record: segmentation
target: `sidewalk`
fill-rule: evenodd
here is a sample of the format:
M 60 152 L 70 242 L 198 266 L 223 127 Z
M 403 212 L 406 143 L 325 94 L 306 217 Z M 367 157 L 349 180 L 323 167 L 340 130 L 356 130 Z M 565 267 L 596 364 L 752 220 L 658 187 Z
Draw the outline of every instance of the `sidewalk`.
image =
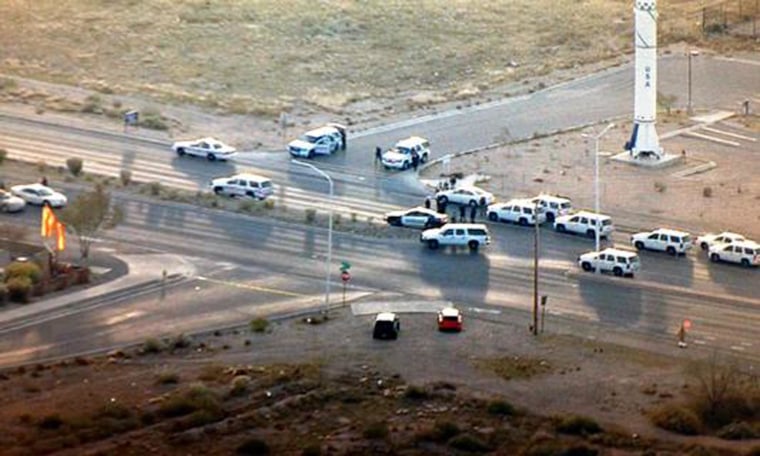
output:
M 99 269 L 104 272 L 95 280 L 103 280 L 103 282 L 76 291 L 54 294 L 49 297 L 41 297 L 38 301 L 5 311 L 0 311 L 0 325 L 30 317 L 80 303 L 87 300 L 100 299 L 105 299 L 114 294 L 121 294 L 153 282 L 159 283 L 162 279 L 162 271 L 167 270 L 167 276 L 182 275 L 186 276 L 193 275 L 196 271 L 195 266 L 179 255 L 165 254 L 126 254 L 102 256 L 98 259 L 93 259 L 91 267 L 95 272 Z

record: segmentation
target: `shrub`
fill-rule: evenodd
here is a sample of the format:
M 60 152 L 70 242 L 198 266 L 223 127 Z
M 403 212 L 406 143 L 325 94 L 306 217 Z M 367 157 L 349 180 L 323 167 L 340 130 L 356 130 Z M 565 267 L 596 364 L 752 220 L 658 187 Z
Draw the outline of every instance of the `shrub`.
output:
M 192 342 L 190 338 L 183 333 L 180 333 L 171 340 L 169 345 L 172 350 L 182 349 L 190 346 Z
M 738 440 L 755 439 L 759 437 L 758 433 L 751 425 L 746 422 L 736 422 L 727 425 L 718 430 L 716 434 L 719 438 L 730 440 Z
M 73 176 L 79 176 L 83 169 L 83 159 L 75 157 L 71 157 L 66 160 L 66 165 L 68 169 Z
M 142 127 L 155 130 L 164 131 L 170 129 L 164 117 L 159 114 L 153 115 L 146 113 L 138 122 L 138 126 Z
M 556 424 L 555 429 L 561 433 L 577 435 L 586 435 L 599 433 L 603 429 L 592 419 L 587 417 L 575 415 L 571 415 L 563 418 Z
M 162 187 L 161 183 L 157 182 L 151 182 L 147 184 L 148 189 L 148 193 L 152 196 L 156 196 L 160 195 L 162 188 Z
M 275 208 L 275 201 L 271 199 L 268 199 L 264 201 L 264 208 L 268 210 L 271 210 Z
M 5 283 L 0 283 L 0 305 L 7 303 L 9 292 L 7 287 Z
M 222 409 L 220 401 L 218 397 L 213 391 L 201 384 L 195 384 L 175 394 L 160 405 L 158 412 L 159 415 L 166 418 L 172 418 L 187 415 L 199 411 L 205 411 L 212 415 L 217 416 L 222 415 Z
M 667 186 L 663 182 L 657 181 L 654 183 L 654 187 L 657 192 L 662 193 L 666 190 Z
M 316 218 L 316 210 L 314 209 L 309 208 L 305 210 L 305 219 L 306 223 L 311 224 L 315 222 Z
M 234 377 L 231 383 L 230 395 L 234 396 L 238 396 L 244 394 L 248 389 L 250 385 L 251 381 L 251 377 L 244 375 L 239 375 Z
M 512 405 L 506 401 L 502 400 L 494 400 L 489 403 L 487 407 L 488 413 L 494 415 L 513 415 L 515 411 Z
M 338 213 L 334 214 L 333 215 L 333 224 L 334 226 L 338 226 L 341 224 L 342 220 L 342 215 Z
M 116 402 L 108 402 L 99 409 L 96 413 L 96 417 L 101 418 L 111 418 L 121 420 L 132 418 L 134 416 L 134 412 L 130 408 L 123 404 Z
M 163 343 L 157 339 L 153 338 L 149 338 L 143 343 L 142 352 L 146 354 L 156 354 L 161 352 L 164 348 Z
M 387 437 L 389 432 L 386 423 L 382 422 L 374 422 L 368 424 L 365 428 L 363 432 L 363 436 L 368 439 L 383 439 Z
M 318 444 L 313 444 L 307 446 L 303 448 L 301 455 L 304 456 L 318 456 L 322 455 L 321 448 Z
M 257 209 L 257 205 L 256 202 L 250 199 L 242 199 L 238 204 L 238 210 L 242 212 L 253 212 Z
M 178 384 L 180 376 L 175 372 L 169 371 L 165 371 L 158 374 L 156 381 L 156 383 L 160 385 L 173 384 Z
M 471 452 L 477 452 L 482 453 L 491 451 L 491 448 L 486 443 L 474 436 L 468 434 L 464 434 L 452 438 L 448 443 L 449 446 L 462 451 Z
M 438 421 L 436 422 L 431 436 L 432 440 L 439 442 L 443 442 L 447 441 L 461 433 L 461 429 L 459 428 L 457 424 L 449 421 Z
M 712 197 L 713 192 L 711 187 L 707 186 L 709 187 L 704 187 L 702 192 L 703 196 L 703 197 L 708 198 Z
M 268 444 L 263 440 L 256 438 L 249 438 L 239 445 L 236 450 L 236 454 L 241 455 L 248 456 L 265 455 L 269 454 L 270 450 Z
M 5 276 L 6 280 L 17 277 L 25 277 L 30 279 L 33 284 L 39 283 L 42 277 L 42 272 L 39 265 L 37 263 L 26 261 L 22 262 L 14 261 L 5 268 Z
M 10 300 L 17 302 L 25 303 L 29 302 L 32 286 L 32 281 L 28 277 L 18 276 L 9 279 L 6 283 Z
M 41 418 L 38 423 L 38 427 L 41 429 L 51 430 L 58 429 L 63 425 L 63 421 L 61 417 L 56 413 L 48 415 Z
M 427 390 L 423 387 L 411 385 L 406 388 L 404 393 L 404 397 L 408 399 L 417 400 L 427 399 L 429 396 Z
M 598 456 L 598 450 L 594 449 L 582 444 L 578 445 L 572 446 L 568 448 L 561 453 L 564 456 Z
M 0 164 L 1 164 L 6 160 L 8 155 L 8 151 L 6 149 L 2 148 L 0 148 Z
M 266 319 L 262 318 L 256 318 L 250 321 L 250 327 L 253 332 L 261 333 L 266 331 L 268 327 L 269 323 Z
M 689 409 L 683 406 L 663 406 L 657 409 L 650 414 L 650 420 L 657 426 L 663 429 L 686 435 L 696 435 L 700 433 L 702 429 L 702 424 L 696 413 Z
M 120 179 L 122 186 L 126 187 L 127 186 L 131 183 L 132 177 L 132 173 L 130 170 L 122 169 L 120 172 Z

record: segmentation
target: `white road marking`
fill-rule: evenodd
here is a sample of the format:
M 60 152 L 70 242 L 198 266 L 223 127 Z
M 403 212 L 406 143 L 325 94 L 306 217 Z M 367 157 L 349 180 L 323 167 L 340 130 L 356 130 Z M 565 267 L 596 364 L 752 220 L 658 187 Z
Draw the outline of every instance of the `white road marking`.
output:
M 740 143 L 733 141 L 726 140 L 706 135 L 694 132 L 684 133 L 684 136 L 688 136 L 722 144 L 736 147 L 740 146 Z
M 123 322 L 127 320 L 139 317 L 145 314 L 147 312 L 140 310 L 129 312 L 128 313 L 112 317 L 106 320 L 106 325 L 115 325 Z
M 703 130 L 727 136 L 752 142 L 756 142 L 758 139 L 751 137 L 730 132 L 717 129 L 710 127 L 706 126 L 701 129 Z

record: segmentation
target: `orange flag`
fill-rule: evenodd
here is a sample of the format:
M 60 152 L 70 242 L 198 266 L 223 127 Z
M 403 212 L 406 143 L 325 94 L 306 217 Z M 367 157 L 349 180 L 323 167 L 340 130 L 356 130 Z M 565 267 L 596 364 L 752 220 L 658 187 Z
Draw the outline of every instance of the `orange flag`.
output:
M 59 221 L 49 205 L 45 204 L 42 209 L 41 228 L 41 237 L 49 237 L 56 236 L 56 246 L 58 251 L 63 251 L 65 248 L 65 226 Z

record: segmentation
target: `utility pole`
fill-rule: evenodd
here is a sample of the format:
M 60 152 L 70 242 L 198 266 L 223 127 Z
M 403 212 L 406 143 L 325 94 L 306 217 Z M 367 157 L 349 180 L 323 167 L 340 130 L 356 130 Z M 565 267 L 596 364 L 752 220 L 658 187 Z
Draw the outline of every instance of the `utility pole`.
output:
M 533 217 L 534 215 L 534 266 L 533 283 L 534 287 L 533 306 L 533 315 L 532 332 L 534 336 L 538 335 L 538 304 L 539 300 L 538 291 L 538 277 L 539 255 L 539 241 L 538 204 L 538 200 L 534 204 Z

